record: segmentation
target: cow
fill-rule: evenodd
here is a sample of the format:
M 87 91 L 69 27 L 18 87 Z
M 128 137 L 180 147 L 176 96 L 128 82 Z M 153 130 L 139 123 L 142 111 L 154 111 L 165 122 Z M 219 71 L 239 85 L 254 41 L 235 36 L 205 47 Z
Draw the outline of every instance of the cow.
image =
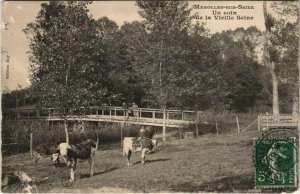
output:
M 144 166 L 145 162 L 145 154 L 148 153 L 157 148 L 157 140 L 155 140 L 148 138 L 127 137 L 125 137 L 123 141 L 123 156 L 127 156 L 127 163 L 128 167 L 131 166 L 132 166 L 131 159 L 132 152 L 137 152 L 141 151 L 142 152 L 141 157 L 141 162 Z
M 86 160 L 90 163 L 90 176 L 93 176 L 94 172 L 94 167 L 95 153 L 98 148 L 99 139 L 97 134 L 97 139 L 96 143 L 94 140 L 89 139 L 80 143 L 75 145 L 71 145 L 66 143 L 62 143 L 58 145 L 59 154 L 62 156 L 65 162 L 70 169 L 70 180 L 72 183 L 75 179 L 75 172 L 77 164 L 77 159 Z

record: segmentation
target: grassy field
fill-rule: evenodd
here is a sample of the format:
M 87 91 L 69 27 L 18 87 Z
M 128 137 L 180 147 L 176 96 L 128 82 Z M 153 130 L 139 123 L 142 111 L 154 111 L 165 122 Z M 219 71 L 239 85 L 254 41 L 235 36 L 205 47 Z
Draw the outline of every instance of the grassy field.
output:
M 38 187 L 39 192 L 137 192 L 244 192 L 263 192 L 254 188 L 254 176 L 253 151 L 252 138 L 260 136 L 261 132 L 255 131 L 247 131 L 239 134 L 234 134 L 218 135 L 208 134 L 194 139 L 180 140 L 169 137 L 167 142 L 161 143 L 155 153 L 146 156 L 146 165 L 140 165 L 140 153 L 134 154 L 132 158 L 133 166 L 127 168 L 126 158 L 122 156 L 122 151 L 120 147 L 115 146 L 111 148 L 100 148 L 96 154 L 95 173 L 93 177 L 89 178 L 89 165 L 86 161 L 78 163 L 78 168 L 76 172 L 76 181 L 72 186 L 67 188 L 62 186 L 61 181 L 63 177 L 67 177 L 69 172 L 66 166 L 62 165 L 56 169 L 50 166 L 50 158 L 41 160 L 36 168 L 34 162 L 28 154 L 22 154 L 5 158 L 2 161 L 2 168 L 3 172 L 14 170 L 21 170 L 38 179 L 49 177 L 49 179 L 39 184 Z M 1 191 L 5 192 L 16 192 L 18 185 L 16 184 Z

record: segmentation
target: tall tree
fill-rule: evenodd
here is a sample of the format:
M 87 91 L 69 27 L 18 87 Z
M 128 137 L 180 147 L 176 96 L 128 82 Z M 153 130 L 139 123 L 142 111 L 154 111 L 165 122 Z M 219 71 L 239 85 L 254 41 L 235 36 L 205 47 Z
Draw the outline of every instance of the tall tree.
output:
M 230 30 L 215 34 L 213 38 L 219 45 L 221 51 L 223 68 L 221 76 L 223 79 L 223 87 L 220 89 L 219 94 L 221 100 L 226 107 L 226 109 L 238 112 L 245 112 L 254 107 L 260 100 L 264 100 L 262 78 L 261 68 L 258 64 L 257 54 L 255 50 L 258 39 L 255 37 L 261 35 L 258 29 L 253 27 L 247 28 L 249 29 L 238 28 L 234 31 Z
M 293 2 L 273 2 L 270 7 L 273 12 L 277 12 L 279 16 L 275 17 L 272 16 L 271 11 L 267 12 L 267 5 L 264 0 L 263 7 L 265 21 L 266 33 L 265 31 L 264 56 L 265 64 L 269 67 L 272 78 L 273 104 L 273 114 L 279 114 L 279 110 L 278 87 L 284 82 L 289 82 L 289 86 L 294 89 L 289 92 L 293 94 L 296 99 L 298 95 L 298 88 L 293 85 L 298 83 L 299 78 L 295 70 L 298 70 L 297 62 L 298 58 L 298 20 L 298 5 Z
M 181 45 L 187 36 L 191 21 L 190 12 L 187 2 L 177 1 L 162 1 L 156 0 L 154 1 L 137 1 L 137 4 L 140 9 L 139 13 L 143 19 L 143 25 L 145 26 L 145 30 L 148 35 L 147 41 L 143 47 L 146 49 L 148 60 L 141 60 L 141 64 L 149 70 L 143 75 L 148 78 L 151 86 L 148 96 L 154 100 L 159 106 L 166 106 L 171 96 L 170 94 L 172 90 L 172 83 L 175 79 L 174 70 L 179 65 L 176 60 L 176 56 L 182 51 Z M 144 68 L 136 68 L 140 70 Z
M 103 61 L 104 56 L 102 48 L 101 37 L 97 32 L 96 24 L 89 14 L 87 6 L 90 2 L 76 2 L 72 1 L 64 2 L 53 1 L 41 4 L 41 9 L 36 18 L 35 22 L 29 23 L 24 31 L 29 37 L 30 42 L 31 80 L 42 107 L 48 107 L 55 108 L 60 117 L 63 118 L 64 122 L 66 137 L 66 142 L 69 143 L 67 120 L 68 122 L 68 116 L 72 115 L 82 107 L 86 107 L 93 103 L 96 98 L 101 99 L 106 93 L 105 83 L 106 77 L 105 64 Z

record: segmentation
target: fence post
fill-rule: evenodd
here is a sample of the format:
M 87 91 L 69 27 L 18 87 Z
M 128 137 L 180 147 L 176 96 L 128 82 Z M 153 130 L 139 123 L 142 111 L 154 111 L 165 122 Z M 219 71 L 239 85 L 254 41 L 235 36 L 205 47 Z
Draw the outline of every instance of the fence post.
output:
M 32 158 L 33 156 L 33 134 L 31 131 L 30 136 L 30 154 Z
M 260 131 L 261 130 L 260 125 L 260 115 L 258 115 L 258 130 Z
M 217 122 L 216 123 L 216 130 L 218 136 L 219 134 L 219 130 Z
M 165 138 L 166 134 L 166 109 L 164 106 L 163 111 L 163 141 L 166 141 L 166 136 Z
M 196 116 L 195 120 L 196 124 L 195 122 L 196 126 L 196 135 L 198 138 L 199 134 L 198 123 L 199 122 L 198 115 L 198 111 L 195 111 L 195 118 Z
M 266 113 L 267 119 L 267 130 L 269 130 L 269 117 L 268 112 Z
M 125 126 L 121 126 L 121 146 L 123 149 L 123 127 Z
M 180 141 L 182 138 L 182 131 L 180 126 L 179 128 L 179 133 Z
M 237 128 L 238 133 L 240 133 L 240 129 L 238 116 L 236 116 Z

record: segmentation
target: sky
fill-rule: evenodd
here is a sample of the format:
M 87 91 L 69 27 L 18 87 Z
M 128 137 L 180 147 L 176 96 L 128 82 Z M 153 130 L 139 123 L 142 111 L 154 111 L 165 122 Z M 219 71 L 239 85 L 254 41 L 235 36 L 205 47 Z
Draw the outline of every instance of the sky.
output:
M 19 85 L 24 88 L 30 85 L 29 76 L 29 67 L 30 63 L 28 58 L 29 42 L 22 30 L 26 27 L 27 24 L 34 21 L 40 9 L 40 5 L 43 1 L 6 1 L 1 3 L 1 48 L 3 52 L 1 62 L 1 83 L 2 89 L 14 90 L 18 88 Z M 197 21 L 206 23 L 206 27 L 213 33 L 231 29 L 233 30 L 239 27 L 247 28 L 251 26 L 256 26 L 259 30 L 264 30 L 264 25 L 262 7 L 262 1 L 198 1 L 190 1 L 189 6 L 193 9 L 192 14 L 197 14 L 202 17 L 209 16 L 213 19 L 209 20 L 201 19 L 193 19 L 194 24 Z M 104 16 L 105 16 L 114 21 L 120 26 L 126 21 L 131 22 L 135 20 L 142 20 L 138 13 L 138 8 L 135 3 L 135 1 L 95 1 L 89 6 L 90 12 L 95 20 Z M 227 5 L 234 6 L 253 6 L 255 9 L 236 9 L 232 10 L 220 9 L 220 16 L 232 16 L 237 17 L 236 15 L 253 17 L 253 20 L 216 20 L 212 13 L 213 9 L 194 9 L 197 5 L 202 6 L 223 6 Z M 9 54 L 9 62 L 6 60 Z M 230 11 L 235 11 L 236 13 L 230 13 Z

